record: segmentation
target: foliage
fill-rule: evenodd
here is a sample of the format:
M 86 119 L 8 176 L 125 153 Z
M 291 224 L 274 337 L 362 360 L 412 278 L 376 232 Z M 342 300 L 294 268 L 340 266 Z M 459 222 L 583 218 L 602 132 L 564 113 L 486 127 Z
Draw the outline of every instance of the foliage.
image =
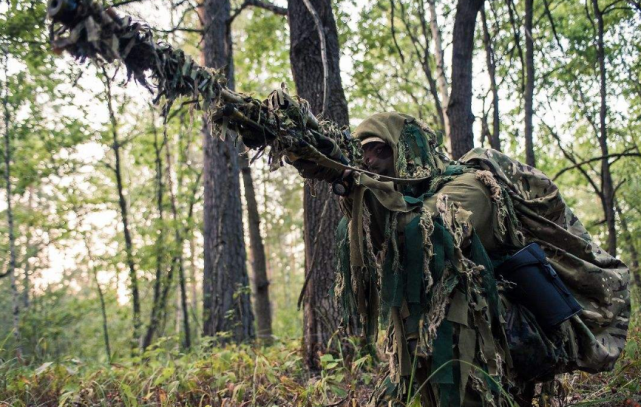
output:
M 110 366 L 91 364 L 75 358 L 68 358 L 31 367 L 20 366 L 14 361 L 3 362 L 0 366 L 0 399 L 9 405 L 19 405 L 120 404 L 128 406 L 149 405 L 249 405 L 264 406 L 287 405 L 316 405 L 351 399 L 362 401 L 366 395 L 363 387 L 371 383 L 375 374 L 371 356 L 365 356 L 349 361 L 329 355 L 323 355 L 324 369 L 320 377 L 311 377 L 304 367 L 300 352 L 298 341 L 279 342 L 272 346 L 264 348 L 246 345 L 235 345 L 222 348 L 211 348 L 208 342 L 186 355 L 175 350 L 176 338 L 165 338 L 138 358 L 126 359 Z

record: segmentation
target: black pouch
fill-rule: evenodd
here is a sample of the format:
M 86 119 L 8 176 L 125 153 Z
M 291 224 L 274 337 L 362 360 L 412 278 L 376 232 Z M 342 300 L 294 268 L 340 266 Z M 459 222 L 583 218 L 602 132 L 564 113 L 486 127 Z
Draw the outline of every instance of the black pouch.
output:
M 519 251 L 506 261 L 497 269 L 497 273 L 506 280 L 514 284 L 513 288 L 509 290 L 508 295 L 511 300 L 525 306 L 535 317 L 539 325 L 545 330 L 555 327 L 581 311 L 582 308 L 564 284 L 554 269 L 547 260 L 545 254 L 538 244 L 532 243 Z

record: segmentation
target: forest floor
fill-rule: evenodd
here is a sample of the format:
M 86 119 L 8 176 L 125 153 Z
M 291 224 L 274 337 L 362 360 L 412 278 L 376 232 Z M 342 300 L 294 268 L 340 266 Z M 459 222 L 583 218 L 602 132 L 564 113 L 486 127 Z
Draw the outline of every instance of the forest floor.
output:
M 186 354 L 177 350 L 169 338 L 157 344 L 143 355 L 107 365 L 88 364 L 71 357 L 57 361 L 24 366 L 15 360 L 0 360 L 0 406 L 122 405 L 126 406 L 173 405 L 208 406 L 364 406 L 383 367 L 383 362 L 374 362 L 371 356 L 348 358 L 327 354 L 321 357 L 322 371 L 314 376 L 305 369 L 300 349 L 300 340 L 278 341 L 270 346 L 232 345 L 220 348 L 203 345 Z M 625 352 L 612 372 L 592 375 L 580 372 L 557 377 L 553 387 L 554 397 L 540 396 L 534 405 L 559 406 L 576 405 L 641 407 L 641 330 L 638 303 L 635 307 Z

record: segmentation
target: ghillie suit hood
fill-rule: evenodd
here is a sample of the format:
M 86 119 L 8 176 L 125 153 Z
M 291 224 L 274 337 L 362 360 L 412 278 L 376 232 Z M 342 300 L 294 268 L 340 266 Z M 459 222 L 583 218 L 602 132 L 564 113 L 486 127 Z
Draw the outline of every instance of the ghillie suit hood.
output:
M 540 172 L 492 150 L 475 149 L 456 163 L 438 151 L 438 135 L 411 117 L 396 113 L 381 113 L 366 119 L 353 132 L 360 141 L 375 136 L 392 146 L 397 178 L 418 180 L 412 183 L 384 182 L 365 174 L 356 174 L 354 192 L 341 205 L 346 214 L 337 231 L 338 255 L 335 296 L 342 305 L 347 326 L 358 325 L 371 344 L 375 342 L 379 323 L 387 327 L 387 353 L 390 357 L 390 376 L 379 385 L 373 399 L 374 404 L 405 397 L 410 389 L 413 366 L 407 342 L 416 339 L 418 354 L 427 357 L 432 394 L 440 405 L 457 405 L 464 402 L 470 388 L 490 405 L 499 405 L 503 396 L 495 383 L 509 387 L 515 378 L 505 328 L 506 302 L 494 277 L 494 267 L 530 242 L 538 242 L 584 309 L 583 313 L 562 324 L 557 338 L 538 338 L 554 366 L 546 374 L 560 373 L 578 368 L 591 372 L 611 369 L 623 349 L 629 318 L 628 269 L 594 244 L 583 227 L 564 202 L 552 181 Z M 528 355 L 534 365 L 540 355 Z M 451 363 L 457 358 L 463 363 Z
M 438 150 L 439 136 L 425 125 L 410 116 L 393 112 L 375 114 L 363 121 L 354 131 L 354 137 L 362 141 L 374 136 L 383 141 L 392 148 L 395 166 L 395 177 L 402 178 L 429 178 L 444 172 L 449 160 L 445 155 Z

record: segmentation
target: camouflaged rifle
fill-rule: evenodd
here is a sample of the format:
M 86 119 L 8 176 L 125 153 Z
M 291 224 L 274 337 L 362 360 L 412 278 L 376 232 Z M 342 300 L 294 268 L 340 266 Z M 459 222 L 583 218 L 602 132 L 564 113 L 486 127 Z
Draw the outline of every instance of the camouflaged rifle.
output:
M 272 169 L 281 166 L 285 155 L 292 160 L 303 158 L 335 170 L 340 173 L 345 169 L 353 168 L 348 164 L 360 164 L 362 157 L 360 142 L 351 138 L 348 127 L 343 128 L 330 121 L 320 121 L 311 113 L 308 102 L 300 98 L 290 96 L 284 88 L 273 92 L 266 100 L 261 101 L 226 88 L 224 75 L 219 71 L 198 65 L 190 56 L 166 43 L 156 41 L 149 26 L 128 16 L 120 16 L 112 9 L 105 9 L 98 2 L 91 0 L 49 0 L 47 14 L 52 21 L 50 38 L 55 53 L 66 51 L 82 62 L 90 60 L 100 64 L 119 62 L 126 66 L 128 80 L 133 79 L 155 93 L 154 103 L 162 105 L 166 114 L 177 99 L 182 98 L 197 109 L 204 111 L 209 124 L 215 123 L 222 127 L 221 137 L 230 129 L 240 135 L 247 146 L 259 152 L 255 156 L 262 155 L 268 146 Z M 330 138 L 341 151 L 341 160 L 330 159 L 319 151 L 319 145 Z

